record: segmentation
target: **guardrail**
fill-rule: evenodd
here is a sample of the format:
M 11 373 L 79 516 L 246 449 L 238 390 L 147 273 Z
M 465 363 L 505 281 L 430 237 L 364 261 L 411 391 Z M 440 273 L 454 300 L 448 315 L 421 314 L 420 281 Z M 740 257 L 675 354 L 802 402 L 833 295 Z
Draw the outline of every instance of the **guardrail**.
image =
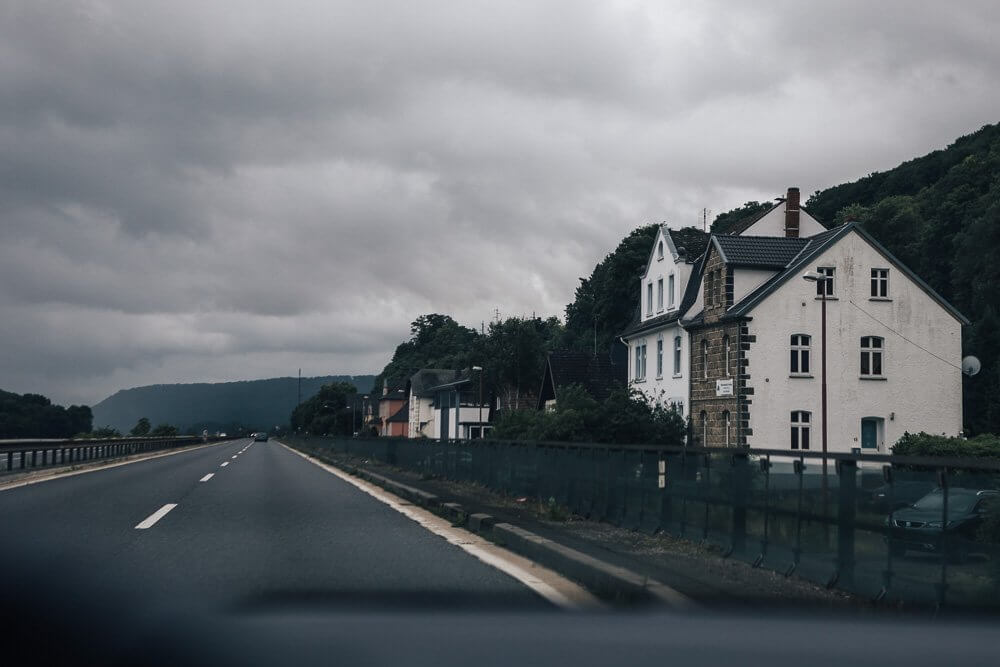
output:
M 224 440 L 229 438 L 204 438 L 200 436 L 174 436 L 153 438 L 145 437 L 83 440 L 12 440 L 0 441 L 0 474 L 25 471 L 46 467 L 71 465 L 83 462 L 122 457 L 158 450 Z
M 389 438 L 355 439 L 285 438 L 303 449 L 352 455 L 451 480 L 476 483 L 515 497 L 563 506 L 575 514 L 648 533 L 660 531 L 717 545 L 724 555 L 787 575 L 794 573 L 828 587 L 835 587 L 888 604 L 999 608 L 1000 598 L 1000 497 L 1000 459 L 911 457 L 766 449 L 704 448 L 483 440 L 446 442 Z M 983 524 L 996 520 L 995 537 L 984 536 Z M 930 509 L 918 510 L 908 507 L 921 499 Z

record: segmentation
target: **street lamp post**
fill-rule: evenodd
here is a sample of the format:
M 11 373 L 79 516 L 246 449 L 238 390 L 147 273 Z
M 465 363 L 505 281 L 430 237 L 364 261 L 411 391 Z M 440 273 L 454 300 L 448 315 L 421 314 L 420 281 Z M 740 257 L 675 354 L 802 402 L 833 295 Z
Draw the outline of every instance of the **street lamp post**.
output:
M 482 416 L 483 402 L 482 404 L 483 384 L 483 368 L 480 366 L 473 366 L 471 370 L 479 373 L 479 419 L 480 439 L 483 439 L 484 435 L 484 430 Z
M 827 408 L 827 381 L 826 358 L 826 306 L 828 291 L 828 284 L 832 277 L 811 271 L 803 274 L 803 279 L 810 282 L 815 282 L 820 289 L 821 305 L 821 417 L 822 421 L 821 432 L 821 437 L 823 457 L 822 468 L 822 490 L 824 513 L 824 518 L 827 514 L 828 491 L 827 430 L 828 413 Z

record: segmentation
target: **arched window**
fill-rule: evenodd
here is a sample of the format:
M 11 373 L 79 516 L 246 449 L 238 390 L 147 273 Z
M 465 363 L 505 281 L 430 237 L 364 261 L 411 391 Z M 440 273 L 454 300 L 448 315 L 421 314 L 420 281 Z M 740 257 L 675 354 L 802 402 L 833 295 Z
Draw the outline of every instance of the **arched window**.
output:
M 723 336 L 724 360 L 724 372 L 726 377 L 730 377 L 730 339 L 728 335 Z
M 793 375 L 808 375 L 810 372 L 810 352 L 811 336 L 804 334 L 792 334 L 790 337 L 790 373 Z
M 724 443 L 727 447 L 731 445 L 731 421 L 730 412 L 728 410 L 723 411 L 722 416 L 725 432 L 724 439 Z
M 702 356 L 703 378 L 708 379 L 708 349 L 709 345 L 707 340 L 703 340 L 701 345 L 702 349 Z
M 702 434 L 702 446 L 707 446 L 708 436 L 708 429 L 707 412 L 703 410 L 700 413 L 700 422 Z
M 657 257 L 662 260 L 664 257 L 664 252 L 663 243 L 661 240 L 658 244 L 657 251 Z
M 807 411 L 791 411 L 791 422 L 790 441 L 791 449 L 799 449 L 806 450 L 810 448 L 810 433 L 811 413 Z

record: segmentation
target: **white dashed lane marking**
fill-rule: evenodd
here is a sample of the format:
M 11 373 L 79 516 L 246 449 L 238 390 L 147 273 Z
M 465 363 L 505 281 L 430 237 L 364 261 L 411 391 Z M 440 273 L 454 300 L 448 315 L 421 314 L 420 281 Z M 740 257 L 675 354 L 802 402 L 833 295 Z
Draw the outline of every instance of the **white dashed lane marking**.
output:
M 221 467 L 225 467 L 229 465 L 229 464 L 228 460 L 227 462 L 223 462 L 220 466 Z
M 202 482 L 206 482 L 210 480 L 214 475 L 214 473 L 211 473 L 207 474 L 198 481 Z
M 159 520 L 178 505 L 175 503 L 168 503 L 152 514 L 144 520 L 135 526 L 135 529 L 145 530 L 156 524 Z

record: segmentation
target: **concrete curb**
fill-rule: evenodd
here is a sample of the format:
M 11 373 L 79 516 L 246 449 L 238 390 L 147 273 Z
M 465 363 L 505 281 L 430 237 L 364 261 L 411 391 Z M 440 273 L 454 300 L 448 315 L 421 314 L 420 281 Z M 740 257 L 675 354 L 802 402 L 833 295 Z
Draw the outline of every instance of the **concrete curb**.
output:
M 379 486 L 394 494 L 446 517 L 454 524 L 485 536 L 501 546 L 580 583 L 599 597 L 620 602 L 664 604 L 675 609 L 693 610 L 699 607 L 693 600 L 666 585 L 621 567 L 612 565 L 549 539 L 507 523 L 497 523 L 493 516 L 482 513 L 469 514 L 459 503 L 441 503 L 437 496 L 355 466 L 349 466 L 328 459 L 329 463 L 349 473 Z

